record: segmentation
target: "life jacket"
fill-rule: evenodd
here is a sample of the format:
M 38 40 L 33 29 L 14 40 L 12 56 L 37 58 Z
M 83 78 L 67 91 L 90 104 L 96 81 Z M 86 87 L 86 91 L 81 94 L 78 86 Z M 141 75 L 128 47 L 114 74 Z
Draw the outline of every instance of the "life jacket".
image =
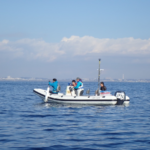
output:
M 79 81 L 81 84 L 78 89 L 83 89 L 83 83 L 80 81 Z

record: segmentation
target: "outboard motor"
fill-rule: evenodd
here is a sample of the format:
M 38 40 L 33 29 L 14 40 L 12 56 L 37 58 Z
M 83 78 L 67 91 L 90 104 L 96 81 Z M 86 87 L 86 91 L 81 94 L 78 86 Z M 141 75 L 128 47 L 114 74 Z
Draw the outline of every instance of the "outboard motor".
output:
M 114 96 L 116 96 L 117 100 L 117 105 L 122 105 L 126 99 L 126 95 L 125 92 L 121 91 L 117 91 L 117 93 L 116 91 Z

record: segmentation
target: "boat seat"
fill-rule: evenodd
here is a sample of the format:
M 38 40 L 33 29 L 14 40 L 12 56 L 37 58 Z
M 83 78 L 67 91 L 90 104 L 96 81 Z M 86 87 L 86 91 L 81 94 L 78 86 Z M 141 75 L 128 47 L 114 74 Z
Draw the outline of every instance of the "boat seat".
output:
M 75 90 L 76 97 L 77 96 L 82 96 L 84 91 L 84 89 L 77 89 L 79 90 Z
M 79 94 L 79 96 L 82 96 L 84 91 L 85 90 L 81 90 Z

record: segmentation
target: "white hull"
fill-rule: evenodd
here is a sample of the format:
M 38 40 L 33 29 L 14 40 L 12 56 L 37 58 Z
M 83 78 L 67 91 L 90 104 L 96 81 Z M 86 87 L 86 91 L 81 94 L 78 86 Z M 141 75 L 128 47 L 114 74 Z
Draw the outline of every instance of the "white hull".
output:
M 47 101 L 48 102 L 58 103 L 62 103 L 67 104 L 65 103 L 74 104 L 84 104 L 101 105 L 113 105 L 117 104 L 117 100 L 116 96 L 109 95 L 107 96 L 72 96 L 64 95 L 60 93 L 61 94 L 48 94 Z M 44 101 L 45 101 L 46 90 L 38 89 L 34 89 L 33 91 Z M 129 98 L 130 97 L 126 96 L 126 99 L 123 104 L 129 104 Z

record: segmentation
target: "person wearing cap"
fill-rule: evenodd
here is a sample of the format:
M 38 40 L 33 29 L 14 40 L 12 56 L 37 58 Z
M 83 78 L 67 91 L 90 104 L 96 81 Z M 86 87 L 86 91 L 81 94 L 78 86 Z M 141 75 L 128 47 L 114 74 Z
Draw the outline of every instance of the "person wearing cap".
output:
M 76 90 L 83 88 L 83 84 L 81 79 L 78 77 L 76 78 L 77 84 L 74 88 Z
M 53 82 L 50 82 L 49 80 L 49 85 L 53 87 L 53 89 L 54 90 L 50 91 L 50 93 L 55 94 L 59 93 L 57 91 L 58 82 L 57 79 L 56 80 L 54 77 Z
M 102 82 L 100 84 L 101 86 L 100 90 L 102 91 L 106 91 L 107 89 L 105 85 L 104 86 L 104 82 Z

